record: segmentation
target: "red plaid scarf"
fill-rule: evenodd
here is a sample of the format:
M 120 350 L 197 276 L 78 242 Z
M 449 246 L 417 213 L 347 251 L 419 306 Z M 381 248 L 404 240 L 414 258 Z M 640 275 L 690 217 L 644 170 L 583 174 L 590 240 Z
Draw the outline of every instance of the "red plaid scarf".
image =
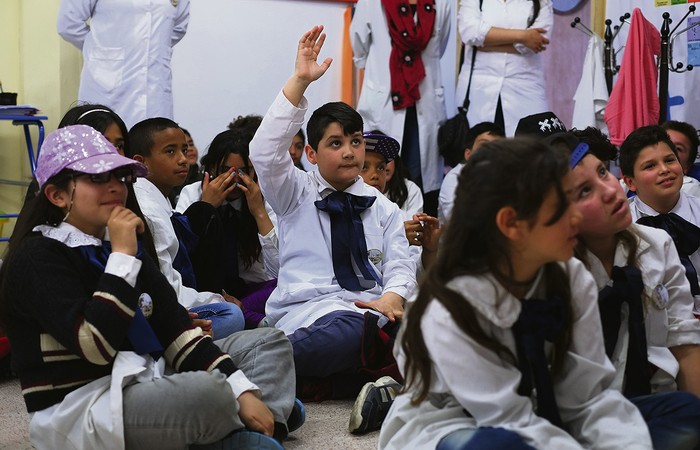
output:
M 391 78 L 391 95 L 394 111 L 415 105 L 416 101 L 420 99 L 419 83 L 425 78 L 425 70 L 421 55 L 430 40 L 435 20 L 435 0 L 417 0 L 417 21 L 415 21 L 408 0 L 382 0 L 388 25 L 392 46 L 389 65 Z

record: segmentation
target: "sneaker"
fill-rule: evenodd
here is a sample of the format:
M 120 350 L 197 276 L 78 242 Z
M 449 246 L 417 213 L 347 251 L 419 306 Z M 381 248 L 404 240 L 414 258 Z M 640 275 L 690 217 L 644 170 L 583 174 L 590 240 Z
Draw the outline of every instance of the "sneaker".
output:
M 287 428 L 290 433 L 295 431 L 303 425 L 305 421 L 305 408 L 303 404 L 299 399 L 295 399 L 292 411 L 287 421 Z
M 401 385 L 392 378 L 393 377 L 385 376 L 374 382 L 365 384 L 359 394 L 354 404 L 351 414 L 349 425 L 349 432 L 356 434 L 362 434 L 380 429 L 383 422 L 396 396 L 401 388 Z
M 246 430 L 241 430 L 232 433 L 222 441 L 207 446 L 195 447 L 209 450 L 284 450 L 284 448 L 280 443 L 273 438 L 257 432 Z

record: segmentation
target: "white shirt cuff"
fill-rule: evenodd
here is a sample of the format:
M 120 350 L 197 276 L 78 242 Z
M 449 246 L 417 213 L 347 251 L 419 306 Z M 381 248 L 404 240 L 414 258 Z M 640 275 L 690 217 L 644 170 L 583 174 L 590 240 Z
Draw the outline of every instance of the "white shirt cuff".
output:
M 131 287 L 135 287 L 136 282 L 142 263 L 140 260 L 133 256 L 118 252 L 112 252 L 109 257 L 104 272 L 117 276 L 125 280 Z
M 234 394 L 235 398 L 238 398 L 242 393 L 250 391 L 259 399 L 262 399 L 262 394 L 259 388 L 246 377 L 241 370 L 238 370 L 228 377 L 227 380 Z

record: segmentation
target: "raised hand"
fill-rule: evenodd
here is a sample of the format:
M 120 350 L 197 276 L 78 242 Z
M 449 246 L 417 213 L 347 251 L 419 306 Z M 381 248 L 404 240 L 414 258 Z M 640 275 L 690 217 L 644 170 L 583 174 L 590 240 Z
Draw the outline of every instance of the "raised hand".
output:
M 323 26 L 314 26 L 311 30 L 307 31 L 299 40 L 296 58 L 294 73 L 283 88 L 283 92 L 285 96 L 293 105 L 298 106 L 307 87 L 314 81 L 320 78 L 328 69 L 332 62 L 332 58 L 326 58 L 320 65 L 317 61 L 320 52 L 323 46 L 326 36 L 323 32 Z

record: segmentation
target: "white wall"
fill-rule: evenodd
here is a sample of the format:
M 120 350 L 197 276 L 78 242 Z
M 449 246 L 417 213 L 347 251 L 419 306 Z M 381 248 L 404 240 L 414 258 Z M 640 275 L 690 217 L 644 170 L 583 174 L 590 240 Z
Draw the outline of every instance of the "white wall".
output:
M 341 93 L 341 61 L 343 14 L 349 3 L 295 0 L 208 0 L 192 2 L 189 28 L 185 38 L 174 48 L 173 63 L 173 81 L 175 120 L 191 132 L 202 153 L 215 135 L 224 130 L 227 124 L 237 115 L 256 114 L 263 115 L 293 70 L 297 44 L 301 34 L 316 24 L 324 24 L 328 36 L 320 58 L 333 57 L 334 63 L 324 77 L 312 85 L 307 93 L 311 110 L 329 101 L 339 101 Z M 446 92 L 453 92 L 455 51 L 453 41 L 443 61 Z M 448 115 L 454 109 L 451 95 L 448 101 Z

